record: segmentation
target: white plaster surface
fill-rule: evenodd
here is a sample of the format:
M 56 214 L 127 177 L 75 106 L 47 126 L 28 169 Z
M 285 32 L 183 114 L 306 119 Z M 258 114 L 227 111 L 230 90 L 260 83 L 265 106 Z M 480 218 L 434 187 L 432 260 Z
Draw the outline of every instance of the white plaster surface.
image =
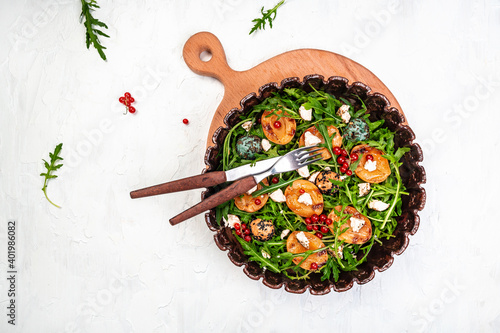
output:
M 95 50 L 84 48 L 84 27 L 78 22 L 80 2 L 76 0 L 0 0 L 0 332 L 362 332 L 500 332 L 499 183 L 500 59 L 500 2 L 496 0 L 446 1 L 289 1 L 280 9 L 273 28 L 247 35 L 262 5 L 270 9 L 278 0 L 246 1 L 240 0 L 192 1 L 127 0 L 101 1 L 96 16 L 109 25 L 110 39 L 103 39 L 109 61 L 102 61 Z M 425 154 L 427 202 L 417 234 L 411 238 L 410 245 L 386 272 L 377 273 L 373 281 L 343 293 L 333 292 L 325 296 L 295 295 L 265 287 L 260 281 L 252 281 L 218 249 L 201 215 L 173 228 L 167 220 L 200 200 L 200 190 L 131 201 L 129 190 L 199 173 L 202 169 L 209 122 L 225 91 L 218 81 L 192 73 L 182 59 L 182 45 L 194 32 L 211 31 L 222 41 L 230 66 L 238 70 L 248 69 L 277 54 L 299 48 L 317 48 L 341 53 L 363 64 L 381 78 L 399 100 Z M 17 247 L 16 326 L 7 324 L 7 221 L 17 220 Z M 48 203 L 42 194 L 42 161 L 62 141 L 64 165 L 47 189 L 52 200 L 63 207 L 59 210 Z M 129 90 L 136 99 L 137 114 L 124 116 L 117 99 Z M 188 126 L 182 124 L 183 117 L 191 120 Z

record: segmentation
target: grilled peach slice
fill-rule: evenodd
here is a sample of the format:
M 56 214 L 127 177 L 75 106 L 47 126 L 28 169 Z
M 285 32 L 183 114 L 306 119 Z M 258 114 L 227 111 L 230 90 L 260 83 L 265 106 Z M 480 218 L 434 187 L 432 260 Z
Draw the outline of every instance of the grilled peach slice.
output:
M 300 179 L 293 182 L 292 185 L 287 187 L 285 191 L 286 203 L 289 208 L 296 214 L 303 217 L 309 217 L 315 214 L 319 215 L 322 213 L 324 205 L 323 202 L 323 197 L 317 186 L 309 181 Z M 308 202 L 310 197 L 310 202 Z
M 255 198 L 250 194 L 244 193 L 243 195 L 238 197 L 234 198 L 234 202 L 237 208 L 243 211 L 251 213 L 255 212 L 261 209 L 266 203 L 268 199 L 269 195 L 267 193 L 259 196 Z M 267 179 L 265 179 L 257 185 L 257 190 L 263 189 L 261 183 L 264 183 L 267 187 L 268 183 Z
M 342 137 L 338 129 L 335 126 L 331 125 L 327 127 L 328 133 L 331 137 L 335 132 L 336 134 L 332 140 L 332 147 L 341 147 L 342 143 Z M 305 146 L 305 137 L 307 131 L 312 134 L 321 140 L 321 144 L 325 142 L 324 138 L 314 125 L 305 131 L 301 136 L 299 140 L 299 147 Z M 322 159 L 325 160 L 331 158 L 331 154 L 326 148 L 322 148 L 322 149 L 318 151 L 322 154 Z
M 372 228 L 370 220 L 365 216 L 360 213 L 352 206 L 347 206 L 342 213 L 352 215 L 348 218 L 344 217 L 345 222 L 340 227 L 341 234 L 338 237 L 338 239 L 351 244 L 362 244 L 370 240 L 372 235 Z M 331 219 L 335 222 L 338 222 L 341 218 L 336 214 L 342 210 L 342 206 L 336 206 L 328 216 Z M 334 223 L 329 227 L 332 233 L 335 233 L 335 223 Z
M 288 115 L 281 110 L 276 111 L 276 115 L 272 114 L 274 110 L 269 111 L 265 111 L 262 115 L 261 119 L 261 123 L 265 137 L 272 142 L 280 145 L 284 145 L 290 142 L 293 138 L 296 132 L 296 124 L 295 119 L 289 118 L 285 116 Z M 283 115 L 279 120 L 277 114 Z
M 311 233 L 307 232 L 294 231 L 290 235 L 287 240 L 287 251 L 294 254 L 303 253 L 309 250 L 316 250 L 325 247 L 324 243 L 317 237 Z M 326 263 L 328 259 L 328 255 L 326 250 L 322 250 L 324 251 L 317 252 L 310 255 L 300 264 L 300 267 L 307 270 L 315 270 L 311 268 L 311 264 L 316 263 L 319 269 L 321 267 Z M 307 238 L 308 244 L 308 248 L 304 247 L 301 243 L 297 238 L 297 234 L 302 233 Z M 293 259 L 294 264 L 299 264 L 303 259 L 303 257 L 297 257 Z
M 360 155 L 362 154 L 360 161 L 355 171 L 356 175 L 361 179 L 366 182 L 371 183 L 380 183 L 386 180 L 391 173 L 390 166 L 388 160 L 383 157 L 384 153 L 383 151 L 376 148 L 371 147 L 368 145 L 364 144 L 356 146 L 351 150 L 351 154 L 354 153 Z M 367 161 L 367 155 L 371 155 L 373 158 L 373 160 L 376 164 L 375 170 L 371 171 L 365 168 Z

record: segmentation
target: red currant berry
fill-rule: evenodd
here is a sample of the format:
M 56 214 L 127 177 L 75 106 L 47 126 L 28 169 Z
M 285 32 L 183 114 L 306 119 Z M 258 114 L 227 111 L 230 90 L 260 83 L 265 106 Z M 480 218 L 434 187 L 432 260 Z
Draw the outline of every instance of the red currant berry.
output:
M 275 121 L 273 125 L 275 128 L 280 128 L 281 127 L 281 123 L 279 121 Z
M 313 230 L 317 231 L 318 229 L 319 231 L 319 226 L 317 225 L 313 225 Z
M 318 232 L 315 234 L 317 238 L 318 237 L 320 239 L 324 238 L 323 237 L 323 234 L 319 232 Z
M 357 161 L 358 159 L 358 155 L 354 153 L 353 152 L 350 156 L 351 161 Z
M 321 222 L 325 222 L 327 218 L 328 217 L 324 214 L 321 214 L 319 217 L 319 218 Z
M 366 155 L 366 159 L 369 160 L 373 160 L 373 156 L 371 154 L 367 154 L 369 155 Z
M 119 100 L 119 102 L 123 104 L 125 102 L 125 98 L 124 97 L 120 97 Z
M 343 166 L 340 168 L 340 172 L 343 173 L 344 173 L 349 169 L 347 167 Z
M 329 228 L 325 226 L 322 226 L 320 230 L 322 232 L 320 233 L 326 234 L 329 230 Z
M 337 158 L 337 162 L 340 164 L 342 164 L 346 162 L 346 158 L 344 156 L 340 156 Z
M 340 155 L 341 153 L 341 149 L 338 147 L 334 147 L 332 150 L 335 155 Z
M 318 267 L 317 263 L 311 263 L 310 265 L 310 269 L 315 270 L 319 269 L 318 268 Z
M 131 96 L 132 95 L 128 92 L 127 92 L 124 94 L 125 98 L 130 98 Z
M 280 180 L 276 177 L 274 177 L 273 176 L 272 181 L 273 184 L 277 184 L 279 181 Z
M 129 112 L 131 113 L 135 113 L 136 111 L 135 107 L 131 106 L 129 106 Z
M 342 167 L 346 167 L 344 168 L 349 169 L 349 164 L 346 162 L 342 164 Z
M 312 223 L 311 219 L 310 218 L 306 218 L 305 221 L 306 224 L 308 225 Z
M 347 151 L 345 149 L 341 149 L 341 155 L 345 157 L 349 156 L 348 155 Z
M 313 225 L 307 225 L 306 228 L 308 231 L 312 231 L 313 229 Z
M 183 118 L 183 123 L 187 125 L 189 122 L 189 120 L 185 118 L 184 120 Z
M 130 103 L 136 102 L 134 101 L 136 100 L 132 97 L 131 97 L 128 99 Z
M 241 229 L 243 230 L 247 229 L 247 225 L 244 223 L 241 224 Z
M 248 235 L 247 234 L 244 238 L 244 239 L 246 242 L 250 242 L 251 241 L 251 237 Z
M 238 223 L 234 223 L 234 228 L 237 230 L 241 229 L 240 228 L 240 224 Z
M 246 229 L 242 232 L 246 235 L 250 235 L 250 229 Z
M 348 170 L 344 173 L 348 176 L 352 176 L 353 172 L 350 170 Z
M 313 223 L 317 223 L 319 219 L 318 215 L 317 214 L 313 214 L 310 218 Z
M 332 219 L 328 218 L 325 222 L 327 225 L 331 225 L 333 223 Z
M 305 192 L 305 190 L 304 189 L 300 189 L 299 192 L 300 194 L 304 194 Z
M 255 199 L 254 203 L 257 205 L 260 205 L 261 204 L 261 200 L 259 199 Z
M 235 233 L 239 236 L 243 235 L 242 234 L 241 230 L 235 230 Z

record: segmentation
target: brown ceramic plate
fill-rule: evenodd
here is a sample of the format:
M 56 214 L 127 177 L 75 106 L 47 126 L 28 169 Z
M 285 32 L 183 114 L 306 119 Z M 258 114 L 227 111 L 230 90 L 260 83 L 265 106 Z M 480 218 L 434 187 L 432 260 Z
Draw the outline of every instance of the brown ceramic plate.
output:
M 276 290 L 284 286 L 288 292 L 297 293 L 302 293 L 309 289 L 312 294 L 320 295 L 329 293 L 332 289 L 338 292 L 349 290 L 355 282 L 359 284 L 365 284 L 374 278 L 375 270 L 382 272 L 389 268 L 394 260 L 394 255 L 400 255 L 407 248 L 409 241 L 409 236 L 415 234 L 418 228 L 420 220 L 417 212 L 424 208 L 426 198 L 425 191 L 421 186 L 426 180 L 424 168 L 418 164 L 423 160 L 422 150 L 418 144 L 413 142 L 415 135 L 406 122 L 402 113 L 391 105 L 390 101 L 382 94 L 371 91 L 370 87 L 360 82 L 349 83 L 346 78 L 337 76 L 326 79 L 320 75 L 308 75 L 302 80 L 296 77 L 284 79 L 280 84 L 274 83 L 268 83 L 259 88 L 258 93 L 251 93 L 243 98 L 240 103 L 241 107 L 230 110 L 224 119 L 225 127 L 221 127 L 213 134 L 213 141 L 215 145 L 208 148 L 205 157 L 207 168 L 205 172 L 216 170 L 220 162 L 218 155 L 228 131 L 239 121 L 240 116 L 248 113 L 252 107 L 260 103 L 274 92 L 289 88 L 300 88 L 306 91 L 312 91 L 311 85 L 316 89 L 322 89 L 338 98 L 342 97 L 348 99 L 355 109 L 361 105 L 360 101 L 351 97 L 356 94 L 364 102 L 370 114 L 370 120 L 384 119 L 386 127 L 396 133 L 395 140 L 395 147 L 408 147 L 412 149 L 402 157 L 403 164 L 400 168 L 401 177 L 409 195 L 402 197 L 402 213 L 397 219 L 398 224 L 392 238 L 382 240 L 382 245 L 376 243 L 372 248 L 365 262 L 359 266 L 357 271 L 342 272 L 337 282 L 330 280 L 321 281 L 321 274 L 315 272 L 306 280 L 291 280 L 282 274 L 277 274 L 261 268 L 257 262 L 249 261 L 238 241 L 234 238 L 231 229 L 219 226 L 216 221 L 214 209 L 205 216 L 208 227 L 217 234 L 214 236 L 217 246 L 224 251 L 228 251 L 229 258 L 236 266 L 244 266 L 243 270 L 248 277 L 257 280 L 262 278 L 265 285 Z M 216 188 L 210 188 L 201 195 L 203 199 L 215 193 Z

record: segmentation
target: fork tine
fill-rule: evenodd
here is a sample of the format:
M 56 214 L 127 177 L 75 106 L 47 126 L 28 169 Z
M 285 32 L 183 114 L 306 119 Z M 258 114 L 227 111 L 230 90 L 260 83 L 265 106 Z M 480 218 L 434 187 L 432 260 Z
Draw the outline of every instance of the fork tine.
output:
M 319 158 L 312 160 L 304 162 L 299 165 L 303 166 L 307 166 L 308 165 L 322 160 L 321 156 L 320 158 Z
M 311 156 L 308 156 L 304 158 L 302 158 L 299 160 L 297 161 L 301 164 L 305 163 L 309 160 L 322 155 L 321 153 L 318 153 Z
M 297 158 L 302 158 L 304 156 L 309 155 L 320 150 L 322 150 L 322 147 L 317 147 L 316 149 L 308 150 L 303 150 L 299 152 L 296 154 Z M 307 147 L 310 148 L 315 148 L 313 147 Z

